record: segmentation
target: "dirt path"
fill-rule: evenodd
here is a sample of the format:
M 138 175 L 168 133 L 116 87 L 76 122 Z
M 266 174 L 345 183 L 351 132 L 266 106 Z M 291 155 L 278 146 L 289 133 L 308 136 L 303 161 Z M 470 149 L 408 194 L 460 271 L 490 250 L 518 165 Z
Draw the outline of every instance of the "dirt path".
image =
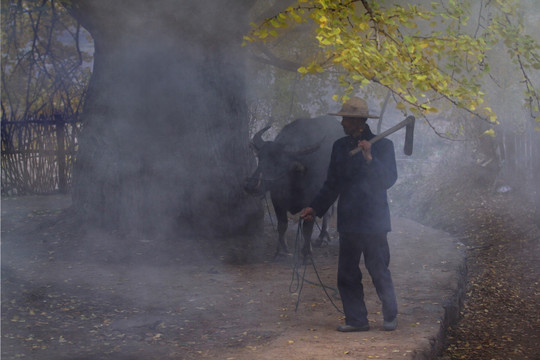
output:
M 307 267 L 303 287 L 293 280 L 293 260 L 289 258 L 278 261 L 258 261 L 245 265 L 231 265 L 219 259 L 206 260 L 199 248 L 182 246 L 177 242 L 158 247 L 149 239 L 119 239 L 104 233 L 89 233 L 82 239 L 75 239 L 44 220 L 52 219 L 70 202 L 62 197 L 2 199 L 2 357 L 9 360 L 18 358 L 68 360 L 113 359 L 117 360 L 164 359 L 422 359 L 433 355 L 441 346 L 442 330 L 457 313 L 458 298 L 463 289 L 464 247 L 447 234 L 401 218 L 394 219 L 394 229 L 389 238 L 392 255 L 392 270 L 400 307 L 399 328 L 394 332 L 381 332 L 382 320 L 380 306 L 366 271 L 365 284 L 371 331 L 363 333 L 343 334 L 334 330 L 344 320 L 329 299 L 342 306 L 329 288 L 330 299 L 320 287 L 313 267 Z M 328 247 L 315 250 L 314 261 L 318 274 L 325 285 L 335 289 L 337 246 L 335 239 Z M 270 260 L 274 247 L 273 234 L 269 228 L 261 246 Z M 293 242 L 295 230 L 291 228 L 289 241 Z

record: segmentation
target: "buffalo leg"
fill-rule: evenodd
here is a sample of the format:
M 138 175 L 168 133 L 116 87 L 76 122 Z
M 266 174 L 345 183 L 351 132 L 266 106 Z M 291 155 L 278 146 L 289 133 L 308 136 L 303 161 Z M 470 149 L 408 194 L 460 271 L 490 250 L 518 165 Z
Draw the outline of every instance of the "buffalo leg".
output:
M 285 240 L 285 235 L 288 225 L 288 220 L 286 211 L 283 210 L 277 207 L 274 207 L 275 212 L 277 219 L 278 239 L 278 243 L 276 251 L 276 256 L 282 253 L 286 254 L 290 253 Z

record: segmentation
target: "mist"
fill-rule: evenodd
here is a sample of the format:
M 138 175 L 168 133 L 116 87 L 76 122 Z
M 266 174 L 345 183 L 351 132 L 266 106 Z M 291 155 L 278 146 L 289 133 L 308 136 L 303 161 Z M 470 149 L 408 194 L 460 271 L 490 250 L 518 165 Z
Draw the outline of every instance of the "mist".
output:
M 297 118 L 321 116 L 341 108 L 332 96 L 341 92 L 336 72 L 307 77 L 257 61 L 257 49 L 241 46 L 241 38 L 249 29 L 249 22 L 266 10 L 232 1 L 174 1 L 125 3 L 104 1 L 74 3 L 72 13 L 91 34 L 94 47 L 93 72 L 83 113 L 83 128 L 71 194 L 40 197 L 2 197 L 2 331 L 7 342 L 2 354 L 57 359 L 62 352 L 65 359 L 219 358 L 224 354 L 247 357 L 276 340 L 285 356 L 289 345 L 301 346 L 305 327 L 317 347 L 331 325 L 316 323 L 322 318 L 329 323 L 338 319 L 323 292 L 314 285 L 305 291 L 299 317 L 293 309 L 301 294 L 287 292 L 291 274 L 290 259 L 271 262 L 277 236 L 264 200 L 247 195 L 240 184 L 256 168 L 256 158 L 249 146 L 250 136 L 269 123 L 273 126 L 264 136 L 272 140 L 283 126 Z M 477 212 L 488 204 L 515 201 L 539 214 L 540 192 L 538 188 L 540 137 L 519 92 L 520 74 L 502 60 L 484 85 L 491 106 L 500 116 L 493 137 L 486 135 L 487 125 L 470 118 L 469 113 L 446 107 L 438 114 L 416 120 L 413 156 L 403 155 L 404 129 L 389 136 L 395 145 L 399 177 L 389 194 L 393 218 L 414 230 L 410 238 L 427 234 L 443 244 L 440 257 L 429 258 L 414 246 L 395 255 L 418 273 L 427 288 L 409 289 L 402 282 L 400 301 L 411 306 L 402 308 L 414 337 L 427 326 L 429 335 L 440 327 L 439 301 L 454 297 L 454 290 L 462 291 L 463 248 L 483 245 L 464 241 L 471 226 L 471 208 Z M 331 246 L 316 250 L 327 282 L 335 281 L 337 235 L 334 228 Z M 372 112 L 381 113 L 387 91 L 374 84 L 352 94 L 366 99 Z M 380 127 L 383 131 L 406 118 L 390 97 Z M 525 17 L 528 32 L 539 41 L 537 6 L 532 0 Z M 425 301 L 435 316 L 416 326 Z M 276 47 L 275 52 L 300 63 L 302 56 Z M 342 355 L 348 349 L 344 339 L 329 339 Z M 291 215 L 288 241 L 293 242 L 298 219 Z M 412 351 L 403 332 L 400 358 Z M 281 46 L 292 48 L 301 41 L 290 36 Z M 388 339 L 375 332 L 376 344 L 387 346 Z M 400 231 L 395 233 L 395 246 L 406 244 Z M 368 123 L 374 132 L 379 126 L 375 118 Z M 525 248 L 529 255 L 538 256 L 537 248 Z M 540 80 L 538 72 L 531 73 L 535 84 Z M 303 329 L 292 335 L 283 329 Z M 296 354 L 301 358 L 308 350 L 301 348 Z M 436 274 L 421 271 L 436 268 Z

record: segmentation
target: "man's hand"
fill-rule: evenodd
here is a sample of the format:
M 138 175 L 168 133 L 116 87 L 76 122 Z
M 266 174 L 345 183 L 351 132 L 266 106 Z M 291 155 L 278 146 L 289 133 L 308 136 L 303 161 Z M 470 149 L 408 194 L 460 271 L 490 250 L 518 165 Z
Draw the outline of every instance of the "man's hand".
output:
M 315 216 L 316 216 L 316 213 L 314 209 L 310 207 L 306 207 L 301 211 L 300 216 L 304 221 L 313 221 Z
M 373 160 L 371 152 L 371 146 L 372 144 L 368 141 L 364 140 L 360 140 L 359 142 L 358 140 L 358 146 L 357 146 L 362 152 L 362 154 L 364 158 L 368 164 Z

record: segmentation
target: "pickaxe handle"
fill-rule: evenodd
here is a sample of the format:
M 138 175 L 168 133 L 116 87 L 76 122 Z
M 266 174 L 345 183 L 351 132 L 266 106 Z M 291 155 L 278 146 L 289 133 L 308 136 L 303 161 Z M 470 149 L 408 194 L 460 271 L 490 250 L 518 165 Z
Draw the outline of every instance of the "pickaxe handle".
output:
M 399 130 L 404 127 L 406 127 L 406 136 L 405 140 L 404 151 L 407 156 L 412 154 L 413 137 L 414 129 L 415 117 L 411 115 L 401 122 L 387 130 L 369 140 L 370 143 L 372 144 L 381 139 Z M 360 148 L 356 148 L 352 150 L 348 153 L 352 156 L 362 151 Z

